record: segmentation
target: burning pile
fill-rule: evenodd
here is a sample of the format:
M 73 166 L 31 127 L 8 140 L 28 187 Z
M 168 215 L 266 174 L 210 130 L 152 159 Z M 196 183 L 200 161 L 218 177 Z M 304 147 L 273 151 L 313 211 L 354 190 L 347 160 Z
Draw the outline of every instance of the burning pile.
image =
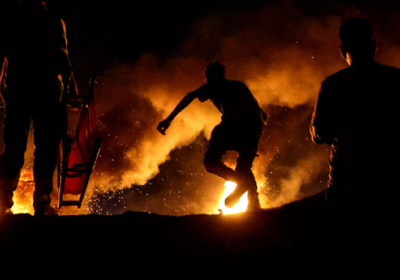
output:
M 219 211 L 224 214 L 233 214 L 246 211 L 248 204 L 247 192 L 241 197 L 239 201 L 234 207 L 230 208 L 226 207 L 224 202 L 227 197 L 235 190 L 236 186 L 237 185 L 233 182 L 229 181 L 225 182 L 225 191 L 223 196 L 219 203 Z
M 21 174 L 17 189 L 14 193 L 13 200 L 14 204 L 11 210 L 13 214 L 24 213 L 28 213 L 33 215 L 34 211 L 32 203 L 33 203 L 33 193 L 34 189 L 33 172 L 32 165 L 28 165 L 26 168 L 21 171 Z

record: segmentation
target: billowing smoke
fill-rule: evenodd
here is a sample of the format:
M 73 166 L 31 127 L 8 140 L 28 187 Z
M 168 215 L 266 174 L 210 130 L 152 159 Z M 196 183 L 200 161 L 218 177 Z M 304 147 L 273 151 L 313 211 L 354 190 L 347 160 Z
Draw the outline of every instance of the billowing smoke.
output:
M 92 181 L 95 190 L 100 193 L 111 191 L 111 200 L 115 203 L 115 192 L 121 189 L 144 185 L 143 192 L 150 196 L 159 195 L 169 188 L 172 178 L 165 179 L 158 191 L 154 194 L 154 186 L 146 184 L 159 173 L 159 165 L 169 161 L 171 150 L 189 145 L 201 134 L 208 138 L 212 129 L 220 121 L 220 114 L 210 102 L 202 104 L 196 100 L 176 118 L 164 137 L 156 131 L 157 123 L 167 116 L 186 93 L 202 85 L 204 68 L 208 62 L 217 60 L 226 65 L 227 77 L 245 82 L 269 117 L 269 123 L 265 128 L 259 147 L 259 157 L 255 160 L 253 169 L 259 185 L 262 207 L 278 206 L 325 188 L 325 180 L 314 182 L 323 170 L 326 176 L 327 149 L 313 146 L 308 136 L 308 125 L 314 102 L 321 81 L 328 75 L 344 66 L 338 55 L 338 44 L 337 31 L 343 19 L 333 16 L 320 20 L 308 18 L 287 2 L 274 6 L 268 6 L 261 10 L 247 14 L 218 11 L 205 17 L 194 25 L 191 37 L 184 41 L 176 54 L 163 60 L 150 53 L 143 54 L 134 65 L 117 63 L 102 76 L 97 91 L 97 102 L 100 115 L 100 127 L 106 138 Z M 223 182 L 215 179 L 214 186 L 202 185 L 200 180 L 181 190 L 183 194 L 190 189 L 213 189 L 208 200 L 217 202 L 223 188 Z M 187 212 L 211 213 L 216 211 L 217 203 L 210 205 L 206 203 L 202 206 Z M 195 197 L 189 197 L 182 204 L 199 204 Z M 188 162 L 192 160 L 189 152 L 177 160 Z M 226 160 L 232 165 L 236 155 L 230 153 Z M 202 170 L 202 159 L 198 157 L 195 164 Z M 160 195 L 160 203 L 167 197 Z M 132 209 L 132 205 L 127 205 L 126 209 Z M 157 211 L 158 207 L 151 209 L 146 210 Z M 176 199 L 177 209 L 180 202 Z

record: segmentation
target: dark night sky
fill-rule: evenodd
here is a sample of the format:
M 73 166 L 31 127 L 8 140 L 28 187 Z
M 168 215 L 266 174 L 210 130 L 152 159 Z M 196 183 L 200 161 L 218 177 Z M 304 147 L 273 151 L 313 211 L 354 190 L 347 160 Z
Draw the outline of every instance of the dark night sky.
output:
M 147 52 L 155 53 L 161 57 L 167 57 L 173 54 L 183 40 L 190 37 L 191 27 L 199 18 L 211 12 L 218 11 L 225 13 L 254 11 L 268 4 L 272 4 L 283 1 L 274 0 L 264 1 L 212 1 L 208 0 L 178 1 L 133 1 L 111 0 L 98 1 L 94 0 L 47 0 L 48 9 L 60 15 L 66 21 L 70 53 L 79 83 L 87 80 L 85 73 L 90 73 L 87 68 L 106 67 L 117 60 L 133 62 L 139 58 L 142 53 Z M 397 9 L 400 5 L 397 1 L 357 0 L 329 0 L 325 1 L 307 0 L 294 0 L 290 1 L 305 14 L 310 17 L 320 18 L 329 15 L 339 14 L 343 7 L 353 6 L 367 14 L 371 12 L 384 27 L 385 15 Z M 3 10 L 1 18 L 4 21 L 16 5 L 16 0 L 3 0 L 0 9 Z M 85 56 L 85 62 L 80 61 L 80 56 Z
M 76 0 L 48 0 L 48 8 L 63 17 L 67 24 L 70 53 L 72 61 L 76 61 L 75 66 L 77 73 L 78 81 L 83 78 L 82 82 L 87 80 L 84 73 L 90 72 L 88 67 L 105 67 L 117 60 L 133 62 L 144 52 L 152 52 L 162 57 L 167 57 L 175 53 L 181 42 L 191 36 L 191 27 L 199 18 L 211 12 L 218 11 L 225 13 L 254 11 L 268 4 L 279 2 L 275 0 L 263 1 L 212 1 L 208 0 L 180 1 L 135 1 L 107 0 L 103 1 L 89 0 L 84 1 Z M 390 13 L 400 5 L 397 1 L 379 1 L 371 0 L 367 1 L 333 0 L 324 1 L 308 0 L 303 1 L 294 0 L 295 5 L 307 16 L 319 18 L 329 15 L 339 14 L 341 9 L 352 6 L 367 14 L 373 14 L 375 24 L 379 23 L 385 28 L 385 14 Z M 80 60 L 81 55 L 86 57 L 84 65 Z

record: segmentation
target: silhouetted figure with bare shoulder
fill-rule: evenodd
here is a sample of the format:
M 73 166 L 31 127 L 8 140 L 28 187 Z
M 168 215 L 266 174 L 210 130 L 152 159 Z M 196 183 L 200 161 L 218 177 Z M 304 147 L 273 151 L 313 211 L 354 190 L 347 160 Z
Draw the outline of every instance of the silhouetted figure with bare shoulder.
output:
M 208 65 L 205 72 L 207 82 L 198 89 L 187 94 L 180 102 L 168 117 L 158 125 L 157 129 L 164 134 L 174 118 L 196 98 L 203 102 L 210 99 L 222 114 L 222 120 L 220 124 L 215 127 L 212 133 L 208 148 L 204 158 L 204 164 L 207 171 L 216 175 L 226 180 L 235 182 L 237 186 L 235 190 L 225 201 L 226 207 L 233 207 L 244 193 L 248 191 L 249 204 L 248 211 L 256 210 L 260 208 L 258 197 L 256 181 L 251 169 L 253 161 L 256 155 L 258 144 L 265 118 L 265 114 L 260 108 L 256 100 L 245 84 L 239 81 L 233 81 L 225 78 L 225 67 L 217 62 Z M 239 153 L 235 170 L 228 167 L 222 163 L 221 159 L 227 150 L 233 150 Z
M 2 66 L 0 80 L 4 74 L 6 89 L 2 92 L 6 105 L 6 110 L 4 126 L 4 136 L 5 149 L 0 158 L 0 215 L 8 213 L 13 204 L 12 199 L 13 192 L 17 187 L 21 170 L 23 166 L 30 125 L 33 123 L 34 133 L 35 155 L 33 171 L 35 186 L 33 206 L 35 210 L 35 215 L 56 214 L 50 205 L 50 194 L 53 188 L 53 175 L 57 160 L 57 150 L 63 133 L 66 128 L 65 99 L 71 76 L 71 68 L 68 56 L 65 24 L 60 18 L 46 10 L 45 1 L 35 0 L 19 0 L 20 10 L 15 21 L 10 23 L 0 40 L 0 62 Z
M 318 144 L 327 144 L 332 146 L 329 164 L 329 173 L 327 199 L 330 216 L 331 272 L 332 279 L 354 279 L 360 272 L 359 263 L 364 263 L 358 259 L 364 257 L 358 248 L 368 248 L 368 244 L 363 243 L 367 236 L 369 220 L 374 197 L 378 199 L 379 195 L 383 190 L 389 170 L 385 171 L 388 164 L 388 157 L 391 152 L 396 159 L 399 153 L 387 142 L 388 138 L 382 137 L 384 133 L 389 133 L 397 126 L 396 121 L 397 106 L 393 105 L 395 96 L 399 92 L 400 70 L 394 67 L 385 66 L 374 61 L 376 49 L 376 41 L 373 35 L 371 23 L 362 18 L 354 18 L 346 21 L 341 25 L 339 35 L 342 42 L 340 49 L 342 56 L 350 66 L 330 76 L 322 83 L 311 121 L 310 130 L 313 141 Z

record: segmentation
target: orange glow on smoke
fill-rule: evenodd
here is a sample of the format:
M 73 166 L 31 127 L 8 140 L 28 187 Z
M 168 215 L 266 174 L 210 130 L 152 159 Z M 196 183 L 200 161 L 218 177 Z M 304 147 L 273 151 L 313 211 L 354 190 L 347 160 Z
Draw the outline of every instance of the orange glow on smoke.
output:
M 235 189 L 236 187 L 236 183 L 228 181 L 226 181 L 225 184 L 225 191 L 219 203 L 219 205 L 218 209 L 222 210 L 223 215 L 224 214 L 233 214 L 242 212 L 246 211 L 248 205 L 248 201 L 247 192 L 241 197 L 239 201 L 234 207 L 230 208 L 226 207 L 225 205 L 225 201 L 226 197 L 230 195 Z
M 33 215 L 34 214 L 33 203 L 33 196 L 34 184 L 33 175 L 33 171 L 30 167 L 30 169 L 23 169 L 21 172 L 20 178 L 17 189 L 14 191 L 13 200 L 14 204 L 11 210 L 13 214 L 25 213 Z

